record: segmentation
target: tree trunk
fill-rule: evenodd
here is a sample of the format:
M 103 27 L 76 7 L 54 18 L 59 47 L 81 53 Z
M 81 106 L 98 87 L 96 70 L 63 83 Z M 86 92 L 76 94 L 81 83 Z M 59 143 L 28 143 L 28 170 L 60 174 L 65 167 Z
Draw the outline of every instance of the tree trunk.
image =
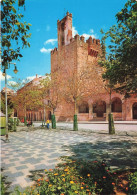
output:
M 16 122 L 16 118 L 12 119 L 14 120 L 14 131 L 18 130 L 17 129 L 16 126 L 17 120 Z
M 52 116 L 51 114 L 52 125 L 52 129 L 56 129 L 56 121 L 54 113 Z
M 53 114 L 51 116 L 52 125 L 52 129 L 56 129 L 56 120 L 54 112 L 54 107 L 53 110 Z
M 109 111 L 108 117 L 109 129 L 109 134 L 115 134 L 115 129 L 114 125 L 113 114 L 111 112 L 111 108 L 112 104 L 111 99 L 111 90 L 110 93 L 110 98 Z
M 46 113 L 45 104 L 44 106 L 44 124 L 45 126 L 46 118 Z
M 75 99 L 74 104 L 74 112 L 73 125 L 73 129 L 74 131 L 78 131 L 78 127 L 77 118 L 77 104 Z
M 109 126 L 109 134 L 115 134 L 115 130 L 113 118 L 113 114 L 111 112 L 109 115 L 108 113 Z
M 27 122 L 26 115 L 26 107 L 25 105 L 24 112 L 25 113 L 24 120 L 24 126 L 27 126 Z

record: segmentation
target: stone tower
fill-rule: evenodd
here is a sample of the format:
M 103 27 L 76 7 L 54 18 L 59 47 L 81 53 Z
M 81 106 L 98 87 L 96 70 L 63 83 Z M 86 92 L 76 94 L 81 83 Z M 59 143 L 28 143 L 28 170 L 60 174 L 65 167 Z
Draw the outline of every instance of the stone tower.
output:
M 68 12 L 67 12 L 66 16 L 60 21 L 59 20 L 57 21 L 58 33 L 58 49 L 60 49 L 63 45 L 67 45 L 69 44 L 72 37 L 72 14 Z
M 78 120 L 88 121 L 93 120 L 107 120 L 107 116 L 109 112 L 109 103 L 110 97 L 107 90 L 104 88 L 104 84 L 102 78 L 102 67 L 98 64 L 98 60 L 101 53 L 102 52 L 101 47 L 100 40 L 93 37 L 89 37 L 86 41 L 85 37 L 77 34 L 72 38 L 72 13 L 67 12 L 66 16 L 61 20 L 57 20 L 58 40 L 58 48 L 54 48 L 51 52 L 51 79 L 55 79 L 56 83 L 56 88 L 61 95 L 62 100 L 58 104 L 55 110 L 56 120 L 59 121 L 66 121 L 73 120 L 74 110 L 74 102 L 66 100 L 65 98 L 62 98 L 62 95 L 69 85 L 70 81 L 75 81 L 73 85 L 70 90 L 73 89 L 78 80 L 82 74 L 86 75 L 83 71 L 90 73 L 90 77 L 83 82 L 87 86 L 83 89 L 88 89 L 88 95 L 85 93 L 80 100 L 77 105 L 77 112 Z M 112 92 L 112 111 L 114 116 L 114 120 L 129 120 L 137 118 L 136 111 L 137 99 L 132 100 L 132 102 L 129 106 L 128 104 L 129 108 L 126 112 L 126 100 L 123 104 L 123 95 Z M 132 115 L 132 104 L 134 108 L 133 111 L 133 118 Z M 58 78 L 56 82 L 56 77 Z M 75 89 L 78 91 L 78 88 Z

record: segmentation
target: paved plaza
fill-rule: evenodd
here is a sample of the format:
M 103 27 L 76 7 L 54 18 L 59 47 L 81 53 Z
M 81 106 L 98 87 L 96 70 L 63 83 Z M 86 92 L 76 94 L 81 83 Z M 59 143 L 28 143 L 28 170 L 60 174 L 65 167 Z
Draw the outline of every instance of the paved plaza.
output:
M 5 144 L 4 140 L 5 138 L 1 135 L 1 161 L 2 173 L 7 179 L 10 184 L 10 190 L 12 191 L 16 185 L 20 186 L 21 190 L 27 186 L 31 186 L 33 183 L 31 179 L 34 178 L 34 173 L 41 170 L 53 168 L 61 161 L 59 157 L 64 156 L 69 156 L 77 159 L 96 160 L 101 160 L 105 159 L 112 169 L 122 169 L 137 168 L 137 130 L 132 132 L 131 129 L 127 134 L 123 133 L 123 134 L 112 135 L 108 135 L 107 132 L 84 131 L 81 129 L 77 132 L 70 130 L 50 130 L 42 129 L 38 128 L 31 131 L 27 127 L 26 130 L 18 132 L 13 132 L 9 133 L 9 138 L 10 142 Z

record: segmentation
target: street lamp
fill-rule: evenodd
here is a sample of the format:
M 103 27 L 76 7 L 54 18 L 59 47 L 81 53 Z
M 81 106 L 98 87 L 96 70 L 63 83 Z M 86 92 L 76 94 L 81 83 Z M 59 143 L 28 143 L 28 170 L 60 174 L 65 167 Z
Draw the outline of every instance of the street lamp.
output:
M 5 68 L 2 74 L 5 78 Z
M 6 113 L 6 138 L 5 142 L 9 142 L 8 135 L 8 116 L 7 101 L 7 75 L 6 71 L 9 67 L 8 67 L 8 63 L 7 63 L 4 68 L 3 73 L 2 75 L 5 76 L 5 99 Z M 10 67 L 10 64 L 14 64 L 15 68 L 14 71 L 15 75 L 18 71 L 16 65 L 16 63 L 13 63 L 9 62 L 9 65 Z
M 16 65 L 15 66 L 14 72 L 16 75 L 18 71 Z

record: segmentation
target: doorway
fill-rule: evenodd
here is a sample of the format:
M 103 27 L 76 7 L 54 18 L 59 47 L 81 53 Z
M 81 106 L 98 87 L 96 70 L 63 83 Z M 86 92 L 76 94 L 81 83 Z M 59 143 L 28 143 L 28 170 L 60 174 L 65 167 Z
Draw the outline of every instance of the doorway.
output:
M 133 119 L 137 119 L 137 102 L 133 104 L 132 109 L 133 115 Z

